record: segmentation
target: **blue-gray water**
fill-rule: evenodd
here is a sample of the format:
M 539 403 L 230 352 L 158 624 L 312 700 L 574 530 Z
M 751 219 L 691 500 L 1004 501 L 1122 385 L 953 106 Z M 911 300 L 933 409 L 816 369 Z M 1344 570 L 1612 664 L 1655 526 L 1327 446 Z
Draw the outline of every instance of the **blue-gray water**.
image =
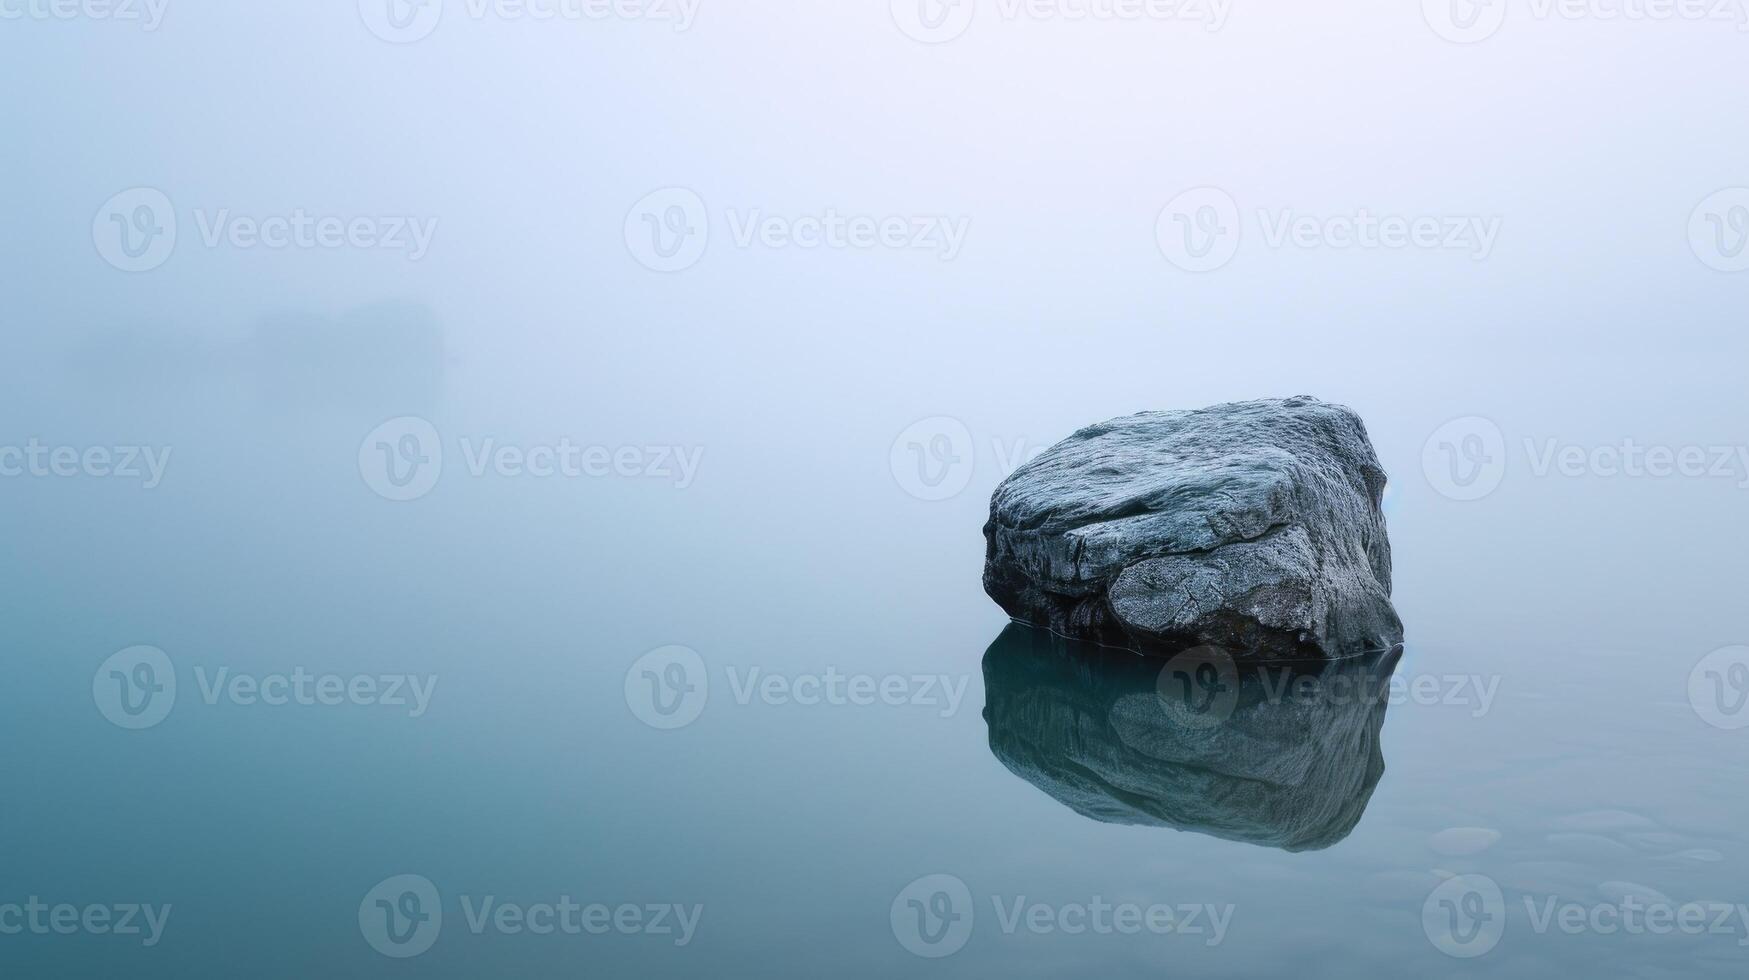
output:
M 0 162 L 0 533 L 6 542 L 0 953 L 8 977 L 1119 975 L 1739 976 L 1749 956 L 1745 766 L 1749 625 L 1744 619 L 1743 278 L 1734 268 L 1746 138 L 1731 122 L 1746 40 L 1732 23 L 1513 16 L 1495 37 L 1454 44 L 1411 6 L 1365 2 L 1346 12 L 1236 5 L 1218 31 L 1198 24 L 1010 21 L 990 6 L 961 38 L 926 46 L 889 4 L 702 6 L 688 31 L 636 21 L 472 17 L 454 2 L 430 37 L 391 45 L 348 2 L 275 9 L 173 0 L 154 31 L 80 15 L 0 20 L 6 159 Z M 1407 644 L 1378 727 L 1315 757 L 1385 767 L 1330 839 L 1291 852 L 1215 825 L 1297 820 L 1248 803 L 1243 778 L 1130 758 L 1127 809 L 1147 808 L 1149 786 L 1197 787 L 1210 825 L 1186 830 L 1096 822 L 1010 769 L 1033 721 L 1076 716 L 1075 736 L 1031 748 L 1060 776 L 1133 732 L 1111 709 L 1129 681 L 1062 667 L 1049 643 L 1017 642 L 979 584 L 988 493 L 1015 462 L 1088 423 L 1128 412 L 1305 392 L 1358 410 L 1392 479 L 1387 508 Z M 1487 255 L 1270 243 L 1283 210 L 1501 219 Z M 970 220 L 958 252 L 736 240 L 751 212 L 796 221 L 827 213 Z M 204 234 L 214 221 L 293 215 L 438 220 L 427 251 L 262 245 Z M 1237 200 L 1245 231 L 1229 264 L 1196 274 L 1158 226 L 1180 193 L 1210 186 Z M 150 270 L 123 271 L 142 230 L 129 188 L 158 189 L 177 217 L 175 249 Z M 654 245 L 679 197 L 688 188 L 707 208 L 709 247 L 676 272 Z M 1183 737 L 1207 759 L 1243 758 L 1258 731 L 1312 732 L 1290 698 L 1279 721 Z M 162 916 L 158 935 L 115 935 L 115 918 L 139 904 Z M 533 932 L 562 901 L 577 929 Z

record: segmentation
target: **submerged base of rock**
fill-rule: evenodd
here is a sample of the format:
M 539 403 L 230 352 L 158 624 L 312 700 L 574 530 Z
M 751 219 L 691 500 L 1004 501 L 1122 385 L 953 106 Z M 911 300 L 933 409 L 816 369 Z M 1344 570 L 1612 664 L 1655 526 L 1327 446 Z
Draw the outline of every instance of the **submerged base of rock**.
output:
M 1017 470 L 997 488 L 991 500 L 984 588 L 1014 620 L 1074 638 L 1162 655 L 1195 645 L 1219 645 L 1238 657 L 1265 660 L 1327 660 L 1391 647 L 1402 641 L 1402 626 L 1389 600 L 1391 561 L 1381 502 L 1386 479 L 1360 419 L 1349 409 L 1307 397 L 1226 404 L 1198 410 L 1142 413 L 1082 429 Z

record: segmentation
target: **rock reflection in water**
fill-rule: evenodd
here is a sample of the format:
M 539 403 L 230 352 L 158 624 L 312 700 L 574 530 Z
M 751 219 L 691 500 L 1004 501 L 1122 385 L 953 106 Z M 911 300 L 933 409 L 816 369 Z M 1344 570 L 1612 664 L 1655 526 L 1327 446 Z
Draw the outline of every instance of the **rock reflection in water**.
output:
M 992 753 L 1009 769 L 1084 816 L 1110 823 L 1163 826 L 1294 851 L 1324 849 L 1344 839 L 1357 824 L 1385 768 L 1379 744 L 1390 679 L 1402 649 L 1313 667 L 1237 667 L 1222 654 L 1187 654 L 1168 663 L 1063 639 L 1047 631 L 1015 624 L 1004 629 L 982 661 L 987 691 L 986 719 Z

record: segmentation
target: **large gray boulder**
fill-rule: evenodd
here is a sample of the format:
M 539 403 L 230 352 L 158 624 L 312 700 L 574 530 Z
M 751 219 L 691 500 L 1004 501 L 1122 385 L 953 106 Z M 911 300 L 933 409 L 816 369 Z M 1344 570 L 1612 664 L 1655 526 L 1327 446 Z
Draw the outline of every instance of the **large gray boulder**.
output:
M 1391 556 L 1380 500 L 1387 480 L 1357 414 L 1344 407 L 1306 396 L 1226 404 L 1198 410 L 1141 413 L 1082 429 L 1021 467 L 995 489 L 986 526 L 985 589 L 1015 620 L 1097 643 L 1163 653 L 1201 644 L 1217 644 L 1243 660 L 1318 660 L 1389 648 L 1402 641 L 1402 625 L 1390 602 Z

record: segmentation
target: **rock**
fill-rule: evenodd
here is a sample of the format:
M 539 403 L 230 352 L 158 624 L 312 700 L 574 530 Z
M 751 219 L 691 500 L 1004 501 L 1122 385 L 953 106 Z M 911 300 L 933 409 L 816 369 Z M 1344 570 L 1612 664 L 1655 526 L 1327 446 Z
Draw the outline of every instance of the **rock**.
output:
M 1324 849 L 1344 839 L 1358 823 L 1384 770 L 1379 736 L 1388 703 L 1388 683 L 1401 651 L 1316 665 L 1315 670 L 1222 662 L 1206 687 L 1220 694 L 1197 705 L 1200 688 L 1189 701 L 1173 675 L 1179 666 L 1063 638 L 1039 629 L 1011 623 L 988 649 L 983 662 L 987 699 L 985 713 L 991 751 L 1008 769 L 1083 816 L 1106 823 L 1167 827 L 1291 851 Z
M 1386 479 L 1360 419 L 1349 409 L 1308 397 L 1226 404 L 1200 410 L 1140 413 L 1083 429 L 1021 466 L 995 489 L 986 526 L 985 589 L 1013 619 L 1075 638 L 1163 654 L 1206 643 L 1258 660 L 1319 660 L 1390 648 L 1402 641 L 1402 625 L 1390 602 L 1391 555 L 1381 505 Z

